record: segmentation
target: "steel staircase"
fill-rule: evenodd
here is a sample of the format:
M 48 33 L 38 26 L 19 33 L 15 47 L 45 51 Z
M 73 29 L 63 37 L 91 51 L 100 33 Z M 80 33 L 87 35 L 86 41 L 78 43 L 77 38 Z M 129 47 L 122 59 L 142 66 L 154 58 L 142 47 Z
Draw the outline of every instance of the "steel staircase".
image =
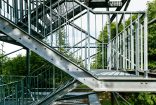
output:
M 69 77 L 60 79 L 58 82 L 58 80 L 54 82 L 53 82 L 54 77 L 52 77 L 54 69 L 51 69 L 52 66 L 48 65 L 44 65 L 37 69 L 28 76 L 27 77 L 21 76 L 1 76 L 0 95 L 1 100 L 0 101 L 0 105 L 26 105 L 30 104 L 33 105 L 37 105 L 44 104 L 49 105 L 58 99 L 62 97 L 61 96 L 65 95 L 65 94 L 73 89 L 79 84 L 78 81 L 74 80 Z M 57 68 L 56 71 L 58 71 Z M 56 76 L 55 77 L 56 79 Z
M 155 91 L 156 89 L 155 77 L 148 77 L 147 40 L 147 20 L 147 13 L 143 11 L 134 12 L 120 11 L 97 11 L 88 7 L 96 8 L 93 6 L 100 6 L 98 3 L 93 5 L 94 0 L 88 2 L 84 1 L 76 0 L 47 0 L 32 2 L 20 1 L 11 5 L 3 0 L 1 0 L 4 4 L 8 4 L 9 11 L 6 11 L 7 8 L 1 6 L 0 25 L 0 30 L 3 34 L 8 36 L 12 39 L 18 43 L 34 52 L 61 70 L 65 72 L 69 75 L 74 78 L 74 80 L 66 83 L 57 90 L 55 92 L 51 92 L 51 90 L 45 90 L 43 89 L 39 92 L 47 91 L 48 94 L 40 96 L 41 100 L 37 99 L 40 97 L 33 97 L 36 93 L 35 87 L 26 90 L 26 93 L 30 93 L 29 98 L 36 102 L 29 101 L 33 105 L 42 105 L 49 104 L 55 101 L 59 98 L 64 95 L 70 90 L 76 87 L 78 83 L 77 80 L 86 85 L 95 91 L 125 91 L 123 92 L 129 91 L 133 92 L 140 91 Z M 23 86 L 23 82 L 14 82 L 14 87 L 17 91 L 17 86 Z M 116 32 L 111 32 L 111 24 L 115 23 Z M 99 68 L 95 66 L 97 66 L 95 62 L 101 61 Z M 122 5 L 126 4 L 126 0 L 122 0 Z M 126 18 L 129 17 L 129 22 L 126 23 Z M 106 35 L 108 37 L 106 40 L 102 37 Z M 120 10 L 122 6 L 118 6 L 117 10 Z M 97 28 L 100 23 L 101 28 L 100 30 Z M 103 35 L 100 40 L 98 34 Z M 131 18 L 134 15 L 136 15 L 136 19 Z M 95 59 L 100 56 L 100 60 Z M 22 93 L 25 89 L 20 89 Z M 36 88 L 38 92 L 39 91 L 39 87 Z M 15 97 L 18 98 L 18 92 Z M 45 74 L 44 70 L 41 74 Z M 37 72 L 37 76 L 41 75 Z M 20 7 L 16 5 L 21 4 Z M 25 103 L 23 101 L 22 105 Z M 121 19 L 119 20 L 119 16 Z
M 111 82 L 114 84 L 110 89 L 109 85 L 107 88 L 107 83 L 110 84 L 112 83 L 106 78 L 107 82 L 102 80 L 99 80 L 95 74 L 87 70 L 86 68 L 82 67 L 74 62 L 73 63 L 74 59 L 71 63 L 71 59 L 68 59 L 68 54 L 63 55 L 63 52 L 60 52 L 55 49 L 34 36 L 29 34 L 20 28 L 14 23 L 7 19 L 3 16 L 1 16 L 1 20 L 0 21 L 1 25 L 0 26 L 0 30 L 5 34 L 9 36 L 15 40 L 39 55 L 56 66 L 70 75 L 81 82 L 85 84 L 91 88 L 96 91 L 115 90 L 122 91 L 123 88 L 119 89 L 116 89 L 116 87 L 114 87 L 117 82 L 115 81 Z M 82 6 L 87 9 L 87 14 L 88 12 L 87 19 L 89 19 L 87 22 L 88 24 L 90 19 L 90 12 L 94 14 L 112 14 L 108 12 L 95 12 L 90 9 L 82 3 L 77 0 L 74 1 L 74 2 L 81 6 Z M 140 80 L 145 82 L 149 80 L 148 79 L 141 77 L 132 78 L 133 81 L 139 82 Z M 118 14 L 130 14 L 133 12 L 113 12 L 111 13 Z M 88 42 L 90 40 L 88 36 L 87 39 Z M 140 12 L 140 14 L 144 14 L 144 12 Z M 150 81 L 154 81 L 154 79 L 150 79 Z M 129 81 L 131 81 L 131 78 L 128 78 Z M 143 90 L 140 88 L 138 88 L 138 90 Z M 48 25 L 47 24 L 45 28 L 47 28 Z M 88 49 L 91 46 L 87 46 Z M 142 87 L 142 84 L 138 84 Z M 85 30 L 89 32 L 90 34 L 89 30 Z M 134 12 L 134 14 L 136 13 L 138 12 Z M 68 22 L 68 18 L 66 21 Z M 87 53 L 89 54 L 89 50 Z M 127 28 L 130 27 L 129 25 Z M 122 54 L 121 56 L 123 56 Z M 88 60 L 87 62 L 89 62 Z M 89 61 L 89 58 L 88 59 Z M 122 79 L 121 80 L 122 82 Z M 133 85 L 133 82 L 132 83 Z

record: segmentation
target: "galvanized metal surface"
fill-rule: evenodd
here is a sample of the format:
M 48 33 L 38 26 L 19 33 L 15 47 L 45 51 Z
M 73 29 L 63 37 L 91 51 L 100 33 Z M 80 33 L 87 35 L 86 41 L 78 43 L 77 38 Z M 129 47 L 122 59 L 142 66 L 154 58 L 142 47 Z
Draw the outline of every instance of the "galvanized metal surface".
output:
M 15 42 L 7 38 L 2 41 L 6 41 L 21 45 L 27 48 L 28 51 L 27 56 L 27 70 L 30 71 L 29 59 L 30 55 L 29 51 L 31 50 L 39 55 L 54 65 L 67 73 L 92 89 L 96 91 L 123 91 L 125 92 L 129 91 L 133 92 L 144 91 L 156 91 L 156 82 L 155 78 L 148 77 L 148 24 L 147 13 L 144 11 L 120 11 L 125 4 L 124 10 L 126 10 L 129 4 L 129 0 L 122 0 L 122 2 L 114 2 L 118 4 L 116 4 L 112 1 L 110 2 L 101 0 L 97 1 L 69 0 L 37 0 L 33 2 L 30 0 L 27 2 L 23 0 L 11 0 L 9 1 L 1 0 L 0 9 L 0 30 L 4 34 L 15 40 Z M 35 95 L 40 92 L 45 98 L 45 93 L 43 88 L 39 90 L 39 87 L 34 87 L 33 90 L 37 90 L 39 92 L 31 92 L 28 88 L 29 95 L 32 101 L 36 99 L 32 95 Z M 24 97 L 25 91 L 24 86 L 24 82 L 20 82 L 21 87 L 21 104 L 24 105 L 26 97 Z M 41 104 L 49 104 L 52 98 L 56 99 L 59 97 L 57 96 L 50 96 L 44 100 L 40 101 Z M 108 11 L 95 11 L 88 7 L 101 7 L 101 4 L 106 7 Z M 55 79 L 55 70 L 53 70 L 51 77 L 53 77 L 52 83 L 54 88 L 56 88 Z M 112 23 L 115 18 L 115 32 L 112 32 L 111 27 Z M 109 7 L 116 7 L 116 11 L 109 11 Z M 18 94 L 16 93 L 16 97 L 14 101 L 18 104 Z M 11 102 L 8 97 L 8 100 L 3 99 L 3 103 Z M 16 82 L 13 88 L 14 88 L 16 92 L 18 91 Z M 68 87 L 64 88 L 59 91 L 68 91 Z M 133 14 L 137 15 L 137 19 L 132 19 Z M 127 71 L 134 71 L 136 74 L 131 74 Z M 129 24 L 126 23 L 126 19 L 130 20 Z M 107 36 L 105 36 L 105 30 L 107 30 Z M 101 39 L 99 39 L 99 34 L 101 34 Z M 2 4 L 7 5 L 2 7 Z M 119 29 L 123 26 L 122 30 Z M 96 71 L 91 71 L 94 69 Z M 39 95 L 37 99 L 40 97 Z
M 89 105 L 101 105 L 101 104 L 97 95 L 98 94 L 92 94 L 88 96 L 89 100 Z

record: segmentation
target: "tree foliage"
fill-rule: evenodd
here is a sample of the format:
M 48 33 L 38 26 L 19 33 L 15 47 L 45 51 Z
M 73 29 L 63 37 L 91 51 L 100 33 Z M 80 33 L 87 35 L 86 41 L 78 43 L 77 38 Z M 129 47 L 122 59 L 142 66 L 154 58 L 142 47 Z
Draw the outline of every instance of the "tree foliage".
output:
M 150 25 L 148 29 L 148 44 L 149 48 L 148 51 L 149 69 L 155 70 L 156 68 L 156 43 L 155 38 L 156 40 L 156 30 L 155 32 L 156 27 L 156 23 L 154 23 Z M 126 96 L 130 97 L 129 98 L 129 102 L 130 101 L 132 105 L 156 105 L 156 95 L 153 93 L 132 93 Z M 151 1 L 153 2 L 149 2 L 147 3 L 148 7 L 148 17 L 149 21 L 155 19 L 156 17 L 156 0 Z
M 25 57 L 21 55 L 18 55 L 17 57 L 10 59 L 12 58 L 9 59 L 5 62 L 4 63 L 2 67 L 3 67 L 2 70 L 2 74 L 5 75 L 11 75 L 9 74 L 14 75 L 22 75 L 26 74 L 25 59 Z
M 97 46 L 98 46 L 96 58 L 93 64 L 92 65 L 93 68 L 101 69 L 102 68 L 102 62 L 104 59 L 106 63 L 106 54 L 107 54 L 105 49 L 102 48 L 106 48 L 105 42 L 106 43 L 108 43 L 108 33 L 107 35 L 108 32 L 106 24 L 105 26 L 101 32 L 100 33 L 98 40 L 102 41 L 101 42 L 97 42 Z M 110 31 L 111 29 L 111 39 L 115 37 L 116 35 L 116 23 L 114 22 L 110 24 L 110 29 L 111 27 Z M 121 23 L 119 26 L 119 32 L 123 29 L 123 25 Z M 106 66 L 104 63 L 103 65 Z
M 152 93 L 125 93 L 127 94 L 122 94 L 124 98 L 125 97 L 132 105 L 156 105 L 156 95 Z M 156 36 L 156 30 L 155 32 L 156 27 L 156 23 L 154 23 L 150 25 L 148 29 L 149 30 L 148 35 L 149 33 L 148 38 L 148 43 L 149 49 L 148 48 L 149 65 L 149 69 L 156 69 L 156 40 L 155 42 Z M 148 2 L 148 17 L 149 21 L 155 18 L 156 18 L 156 0 L 151 1 L 153 2 Z M 99 47 L 97 51 L 97 52 L 101 52 L 97 54 L 97 58 L 96 58 L 95 62 L 97 62 L 97 64 L 95 63 L 92 65 L 95 66 L 96 64 L 97 68 L 101 68 L 102 56 L 102 52 L 101 54 L 102 50 L 101 47 Z M 100 33 L 99 40 L 103 42 L 106 42 L 106 44 L 108 40 L 107 39 L 108 35 L 107 37 L 107 27 L 105 26 L 103 30 Z M 112 23 L 111 26 L 111 33 L 112 37 L 110 38 L 113 38 L 116 34 L 116 26 L 115 24 L 117 23 Z M 130 25 L 130 17 L 126 22 L 126 27 L 129 23 Z M 134 15 L 132 16 L 132 20 L 134 20 L 138 17 L 135 15 Z M 121 30 L 122 30 L 122 26 L 118 29 Z M 100 45 L 101 44 L 97 43 L 98 46 L 100 46 Z
M 156 36 L 156 30 L 155 32 L 156 27 L 156 23 L 154 23 L 150 25 L 149 28 L 149 35 L 148 40 L 149 38 L 148 42 L 149 48 L 149 56 L 148 54 L 149 60 L 149 68 L 153 70 L 155 70 L 156 68 L 156 58 L 155 60 L 156 56 L 156 40 L 155 42 Z M 156 0 L 151 1 L 153 2 L 148 2 L 147 6 L 148 4 L 148 17 L 149 21 L 155 19 L 156 19 Z

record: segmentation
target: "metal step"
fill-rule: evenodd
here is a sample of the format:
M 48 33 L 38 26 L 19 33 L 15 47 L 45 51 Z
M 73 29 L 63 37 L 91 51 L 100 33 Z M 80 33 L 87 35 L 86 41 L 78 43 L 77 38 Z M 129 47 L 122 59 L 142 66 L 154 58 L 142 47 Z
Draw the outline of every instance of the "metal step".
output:
M 66 94 L 70 91 L 77 87 L 78 83 L 79 84 L 77 80 L 74 80 L 68 83 L 64 86 L 60 88 L 53 93 L 50 94 L 44 98 L 39 101 L 32 104 L 30 105 L 50 105 L 60 98 Z

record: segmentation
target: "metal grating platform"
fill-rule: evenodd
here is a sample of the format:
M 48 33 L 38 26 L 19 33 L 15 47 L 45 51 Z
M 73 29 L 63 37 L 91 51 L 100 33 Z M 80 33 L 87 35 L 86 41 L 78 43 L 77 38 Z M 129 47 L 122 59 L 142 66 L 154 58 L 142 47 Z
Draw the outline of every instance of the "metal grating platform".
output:
M 133 80 L 138 79 L 143 79 L 144 77 L 140 75 L 138 76 L 132 73 L 130 73 L 127 71 L 122 71 L 108 70 L 102 69 L 104 70 L 100 69 L 102 70 L 91 70 L 91 73 L 96 76 L 99 80 L 108 80 L 123 79 L 131 79 L 131 80 L 135 79 Z

